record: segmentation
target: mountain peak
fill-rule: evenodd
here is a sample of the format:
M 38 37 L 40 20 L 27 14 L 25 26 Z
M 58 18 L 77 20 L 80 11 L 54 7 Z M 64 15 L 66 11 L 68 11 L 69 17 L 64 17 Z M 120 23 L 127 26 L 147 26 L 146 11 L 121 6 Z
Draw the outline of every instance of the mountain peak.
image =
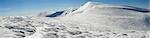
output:
M 94 3 L 95 2 L 88 1 L 88 2 L 83 5 L 93 5 Z
M 85 5 L 95 5 L 100 4 L 102 3 L 98 2 L 89 1 L 84 4 Z
M 86 3 L 77 10 L 73 12 L 75 13 L 79 13 L 80 11 L 80 13 L 86 10 L 91 9 L 104 8 L 110 9 L 108 8 L 113 9 L 120 9 L 133 11 L 145 13 L 149 13 L 150 11 L 148 9 L 140 8 L 132 6 L 122 5 L 118 5 L 106 4 L 98 2 L 89 1 Z
M 58 11 L 55 13 L 47 16 L 49 17 L 53 17 L 62 16 L 66 15 L 65 16 L 67 15 L 68 16 L 72 15 L 70 16 L 83 13 L 87 13 L 88 10 L 88 14 L 90 12 L 90 13 L 94 13 L 90 11 L 96 11 L 98 10 L 97 14 L 98 13 L 105 13 L 101 11 L 105 11 L 109 10 L 113 12 L 112 14 L 117 14 L 116 11 L 120 12 L 121 14 L 122 12 L 119 11 L 123 11 L 128 13 L 128 11 L 138 13 L 149 13 L 150 11 L 147 9 L 135 7 L 131 6 L 123 5 L 115 5 L 107 4 L 96 2 L 89 1 L 82 6 L 77 9 L 70 9 L 68 10 Z M 107 13 L 111 13 L 109 12 L 104 12 Z

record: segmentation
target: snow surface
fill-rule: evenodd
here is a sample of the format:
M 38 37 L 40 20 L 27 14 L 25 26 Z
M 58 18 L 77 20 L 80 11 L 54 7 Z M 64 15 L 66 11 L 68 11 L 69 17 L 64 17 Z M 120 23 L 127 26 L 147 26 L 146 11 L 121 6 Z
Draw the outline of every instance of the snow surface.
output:
M 100 29 L 93 28 L 93 25 L 84 24 L 76 23 L 65 23 L 61 21 L 55 19 L 51 19 L 44 17 L 39 17 L 19 16 L 15 17 L 17 16 L 11 16 L 7 17 L 0 17 L 0 38 L 149 38 L 150 36 L 150 31 L 142 31 L 132 30 L 124 31 L 120 31 L 104 30 L 108 28 L 103 28 L 99 27 Z
M 114 5 L 102 4 L 95 2 L 87 2 L 86 4 L 82 6 L 78 9 L 74 11 L 70 10 L 71 11 L 65 10 L 67 11 L 63 13 L 59 16 L 53 17 L 48 17 L 30 16 L 10 16 L 0 17 L 0 38 L 150 38 L 150 14 L 147 10 L 147 13 L 139 11 L 124 9 L 121 8 L 125 8 L 136 9 L 132 7 L 124 6 Z
M 76 22 L 74 23 L 78 22 L 76 23 L 80 22 L 78 23 L 89 24 L 90 26 L 90 23 L 93 27 L 94 28 L 100 29 L 99 28 L 104 26 L 105 28 L 106 26 L 111 29 L 113 29 L 111 28 L 116 29 L 121 29 L 122 31 L 122 29 L 126 30 L 124 29 L 131 30 L 142 30 L 149 31 L 150 29 L 150 13 L 145 13 L 137 11 L 132 10 L 120 9 L 118 8 L 131 8 L 133 7 L 120 6 L 110 5 L 104 4 L 100 4 L 96 2 L 89 2 L 87 3 L 75 11 L 71 14 L 65 17 L 62 17 L 61 19 L 62 21 L 71 22 Z

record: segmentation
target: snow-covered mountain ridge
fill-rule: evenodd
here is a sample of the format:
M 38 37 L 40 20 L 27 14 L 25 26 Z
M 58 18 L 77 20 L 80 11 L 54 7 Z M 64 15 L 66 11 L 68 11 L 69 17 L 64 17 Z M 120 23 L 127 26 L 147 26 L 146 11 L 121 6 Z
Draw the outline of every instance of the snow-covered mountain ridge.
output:
M 84 5 L 79 8 L 77 10 L 74 11 L 71 14 L 74 14 L 74 13 L 83 13 L 83 11 L 86 11 L 86 10 L 92 10 L 92 9 L 96 9 L 97 10 L 97 9 L 113 9 L 115 10 L 118 9 L 119 12 L 120 10 L 128 10 L 128 11 L 133 11 L 139 13 L 140 12 L 140 13 L 149 13 L 150 11 L 149 9 L 139 8 L 138 7 L 128 6 L 127 5 L 110 5 L 110 4 L 103 4 L 103 3 L 99 3 L 99 2 L 91 2 L 90 1 L 84 4 Z M 67 13 L 67 12 L 64 12 L 64 13 Z M 70 9 L 73 10 L 73 9 Z M 70 14 L 67 14 L 70 15 Z M 70 13 L 68 12 L 68 13 Z M 107 11 L 107 10 L 106 10 Z M 100 13 L 100 12 L 99 12 Z
M 96 2 L 87 2 L 86 4 L 82 6 L 78 9 L 70 14 L 65 16 L 65 17 L 60 18 L 62 21 L 70 23 L 69 22 L 81 23 L 86 24 L 93 25 L 93 28 L 96 28 L 97 26 L 97 29 L 100 29 L 100 27 L 107 26 L 110 30 L 111 28 L 116 29 L 114 28 L 119 29 L 135 30 L 150 30 L 150 14 L 148 9 L 147 13 L 145 12 L 140 12 L 144 10 L 142 10 L 135 8 L 127 6 L 121 6 L 105 4 L 100 4 Z M 135 9 L 139 10 L 141 11 L 135 11 Z M 134 10 L 129 10 L 129 9 L 133 9 Z

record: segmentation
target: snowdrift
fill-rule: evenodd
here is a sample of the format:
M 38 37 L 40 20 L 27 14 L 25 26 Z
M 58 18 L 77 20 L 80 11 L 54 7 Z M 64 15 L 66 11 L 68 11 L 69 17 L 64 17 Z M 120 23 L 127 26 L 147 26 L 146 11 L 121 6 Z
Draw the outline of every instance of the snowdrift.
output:
M 95 25 L 88 25 L 75 22 L 71 23 L 73 22 L 69 23 L 65 23 L 62 21 L 54 19 L 50 19 L 45 17 L 39 17 L 23 16 L 9 16 L 7 17 L 0 17 L 0 38 L 149 38 L 150 36 L 150 31 L 140 31 L 136 30 L 116 31 L 108 30 L 106 27 L 102 28 L 98 26 L 92 27 Z M 98 27 L 99 27 L 99 29 L 95 29 Z M 86 26 L 83 26 L 84 25 Z

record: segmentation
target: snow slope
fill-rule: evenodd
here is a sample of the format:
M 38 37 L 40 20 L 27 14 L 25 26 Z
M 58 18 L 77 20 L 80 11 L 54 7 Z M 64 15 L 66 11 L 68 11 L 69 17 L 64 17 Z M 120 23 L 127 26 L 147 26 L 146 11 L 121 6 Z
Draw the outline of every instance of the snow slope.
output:
M 89 25 L 85 26 L 82 25 L 84 24 L 74 23 L 65 23 L 62 21 L 54 19 L 50 19 L 45 17 L 40 17 L 24 16 L 9 16 L 5 17 L 0 17 L 0 38 L 149 38 L 150 36 L 150 31 L 140 31 L 134 30 L 124 31 L 120 31 L 116 32 L 111 30 L 104 30 L 106 31 L 102 30 L 104 31 L 97 29 L 93 28 L 94 27 L 89 27 Z M 94 29 L 98 31 L 93 31 L 92 29 Z M 88 28 L 91 28 L 91 29 L 90 31 Z M 91 26 L 93 26 L 92 24 Z M 103 29 L 105 29 L 104 27 Z
M 47 17 L 62 17 L 67 15 L 72 14 L 72 12 L 76 10 L 76 9 L 71 8 L 66 10 L 60 11 L 58 11 L 52 14 L 46 15 L 44 16 Z
M 112 27 L 114 31 L 116 29 L 120 29 L 123 30 L 121 29 L 128 30 L 140 30 L 149 31 L 150 29 L 150 15 L 149 11 L 145 12 L 140 12 L 144 10 L 137 9 L 141 11 L 135 11 L 136 8 L 131 7 L 127 6 L 112 5 L 104 4 L 100 4 L 96 2 L 90 2 L 86 3 L 86 4 L 82 6 L 71 14 L 66 16 L 66 17 L 59 18 L 63 21 L 69 22 L 82 23 L 84 24 L 93 25 L 91 26 L 95 29 L 96 28 L 100 30 L 101 30 L 100 27 L 106 27 L 112 30 Z M 128 9 L 132 9 L 133 10 L 128 10 Z

